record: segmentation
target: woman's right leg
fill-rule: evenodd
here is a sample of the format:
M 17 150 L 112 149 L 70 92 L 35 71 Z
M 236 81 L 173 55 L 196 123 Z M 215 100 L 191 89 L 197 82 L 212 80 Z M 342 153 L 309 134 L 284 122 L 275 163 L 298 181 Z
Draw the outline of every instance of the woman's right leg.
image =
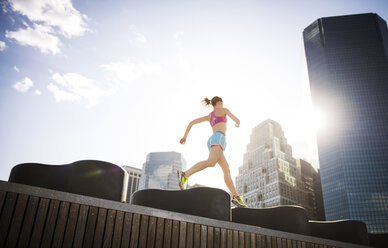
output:
M 198 172 L 208 167 L 213 167 L 220 159 L 223 153 L 221 146 L 217 145 L 211 147 L 209 155 L 208 160 L 203 161 L 199 162 L 193 166 L 188 170 L 185 173 L 184 171 L 185 176 L 189 177 L 197 172 Z
M 233 195 L 232 202 L 234 204 L 238 207 L 247 207 L 242 198 L 243 197 L 238 196 L 238 194 L 235 187 L 231 177 L 229 166 L 225 157 L 223 153 L 219 161 L 218 162 L 223 171 L 224 175 L 224 180 L 226 185 L 230 191 Z
M 231 175 L 228 163 L 224 155 L 223 153 L 218 163 L 223 171 L 224 176 L 224 180 L 226 185 L 230 191 L 234 196 L 238 196 L 238 194 L 235 187 L 231 177 Z

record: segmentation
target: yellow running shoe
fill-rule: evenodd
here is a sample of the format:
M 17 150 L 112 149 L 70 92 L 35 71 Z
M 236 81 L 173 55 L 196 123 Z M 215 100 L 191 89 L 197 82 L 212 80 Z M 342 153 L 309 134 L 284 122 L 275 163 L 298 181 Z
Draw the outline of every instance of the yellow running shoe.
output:
M 180 190 L 184 190 L 185 188 L 185 184 L 187 183 L 188 179 L 183 171 L 178 170 L 177 172 L 179 187 L 182 189 Z
M 236 205 L 238 207 L 242 207 L 244 208 L 248 206 L 244 203 L 244 202 L 241 196 L 233 196 L 232 201 L 232 203 Z

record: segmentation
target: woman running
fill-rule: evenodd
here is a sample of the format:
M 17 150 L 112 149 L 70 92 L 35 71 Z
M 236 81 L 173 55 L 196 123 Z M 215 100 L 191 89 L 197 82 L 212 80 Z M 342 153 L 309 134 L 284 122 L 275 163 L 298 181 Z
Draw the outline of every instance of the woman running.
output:
M 246 205 L 237 193 L 231 177 L 229 166 L 223 152 L 225 149 L 227 144 L 225 139 L 227 116 L 228 116 L 235 122 L 235 126 L 239 127 L 241 121 L 227 109 L 223 107 L 223 100 L 219 97 L 215 96 L 210 100 L 206 97 L 203 101 L 206 106 L 212 105 L 214 109 L 209 115 L 196 119 L 190 122 L 183 137 L 180 141 L 181 145 L 185 144 L 188 134 L 192 126 L 207 121 L 209 121 L 214 133 L 209 139 L 207 144 L 210 152 L 207 160 L 199 162 L 186 171 L 178 171 L 178 180 L 180 188 L 184 189 L 189 177 L 194 174 L 208 167 L 213 167 L 217 162 L 223 170 L 225 184 L 233 195 L 232 203 L 239 207 L 246 207 Z

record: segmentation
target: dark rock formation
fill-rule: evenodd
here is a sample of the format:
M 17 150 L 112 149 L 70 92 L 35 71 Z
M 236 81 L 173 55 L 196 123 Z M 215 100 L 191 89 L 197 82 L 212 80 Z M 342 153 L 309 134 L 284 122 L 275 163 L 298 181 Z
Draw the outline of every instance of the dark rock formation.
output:
M 125 201 L 128 180 L 126 172 L 120 167 L 111 163 L 93 160 L 84 160 L 65 165 L 51 165 L 32 163 L 20 164 L 12 168 L 9 179 L 9 182 L 17 183 L 40 187 L 67 192 L 115 201 Z
M 304 208 L 297 206 L 278 206 L 276 207 L 259 209 L 249 208 L 234 208 L 232 211 L 232 221 L 238 223 L 252 225 L 275 230 L 288 232 L 300 234 L 305 235 L 309 235 L 308 217 L 307 212 Z
M 353 220 L 340 220 L 336 221 L 309 221 L 310 231 L 311 236 L 340 241 L 358 244 L 365 245 L 369 245 L 369 240 L 366 225 L 364 222 Z
M 194 188 L 193 189 L 173 191 L 154 189 L 147 189 L 138 191 L 133 194 L 131 202 L 133 204 L 182 213 L 210 218 L 219 220 L 230 221 L 230 195 L 226 192 L 220 189 L 204 187 Z

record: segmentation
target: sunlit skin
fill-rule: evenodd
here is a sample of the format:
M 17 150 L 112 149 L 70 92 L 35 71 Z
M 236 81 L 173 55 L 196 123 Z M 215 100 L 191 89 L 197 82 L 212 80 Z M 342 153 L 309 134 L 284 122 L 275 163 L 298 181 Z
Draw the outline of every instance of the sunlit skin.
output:
M 234 196 L 238 196 L 234 184 L 232 180 L 230 171 L 228 163 L 224 155 L 222 147 L 219 145 L 212 145 L 210 151 L 208 159 L 197 163 L 184 173 L 188 177 L 208 167 L 214 167 L 218 163 L 223 171 L 225 184 Z M 221 117 L 228 116 L 235 122 L 235 126 L 239 128 L 240 120 L 235 116 L 227 109 L 223 107 L 223 101 L 218 101 L 214 107 L 216 117 Z M 190 122 L 183 137 L 180 141 L 181 145 L 185 144 L 188 135 L 193 125 L 198 124 L 204 122 L 210 121 L 211 112 L 209 115 L 198 118 Z M 212 127 L 213 133 L 217 132 L 221 132 L 226 134 L 227 126 L 225 122 L 220 122 Z

